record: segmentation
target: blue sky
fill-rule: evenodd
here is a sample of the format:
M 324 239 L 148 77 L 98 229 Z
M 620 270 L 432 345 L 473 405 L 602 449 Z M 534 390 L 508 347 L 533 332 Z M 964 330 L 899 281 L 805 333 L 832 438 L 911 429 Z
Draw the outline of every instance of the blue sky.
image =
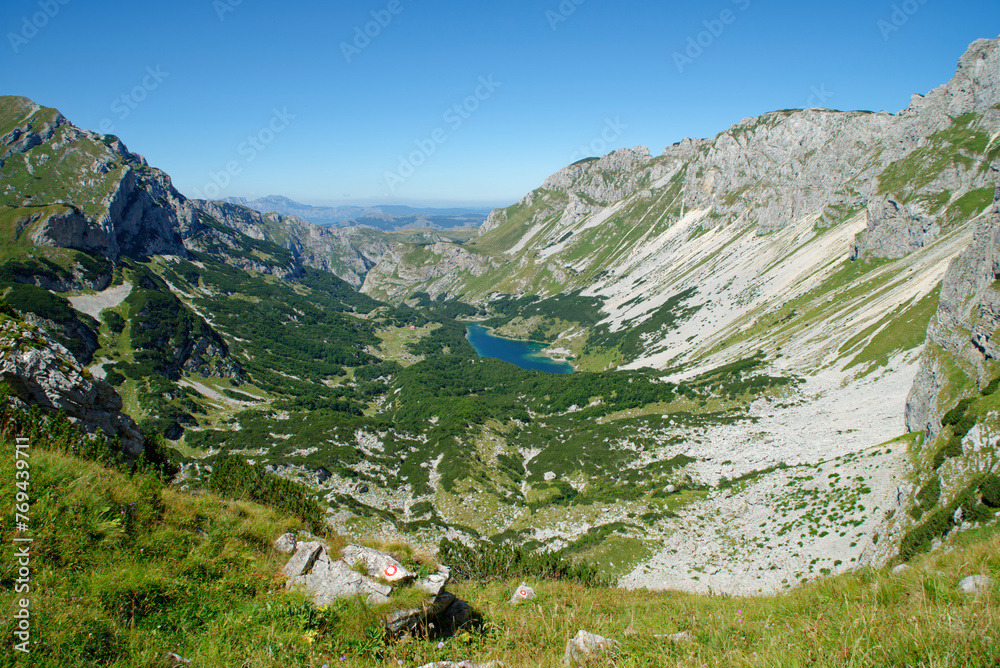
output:
M 219 197 L 281 194 L 307 203 L 385 203 L 509 205 L 540 184 L 547 175 L 580 158 L 642 144 L 655 154 L 682 138 L 712 136 L 743 118 L 775 109 L 811 106 L 896 111 L 908 106 L 910 97 L 947 82 L 970 41 L 1000 34 L 1000 4 L 993 0 L 846 0 L 824 3 L 730 0 L 679 3 L 630 0 L 517 0 L 434 4 L 428 0 L 292 0 L 278 4 L 261 0 L 177 0 L 167 3 L 96 0 L 5 0 L 0 7 L 0 94 L 24 95 L 59 110 L 80 127 L 112 133 L 171 176 L 183 194 Z

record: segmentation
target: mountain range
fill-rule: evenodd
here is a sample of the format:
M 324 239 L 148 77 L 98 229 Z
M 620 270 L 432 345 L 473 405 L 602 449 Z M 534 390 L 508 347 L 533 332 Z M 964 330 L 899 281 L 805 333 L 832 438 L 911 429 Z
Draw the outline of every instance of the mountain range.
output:
M 247 207 L 262 213 L 274 212 L 288 216 L 294 216 L 318 225 L 342 227 L 364 226 L 385 231 L 416 229 L 444 230 L 476 228 L 486 220 L 491 209 L 475 208 L 419 208 L 402 205 L 382 205 L 365 207 L 352 205 L 325 207 L 302 204 L 281 196 L 270 196 L 252 200 L 236 197 L 226 198 L 227 202 Z
M 80 130 L 55 110 L 18 97 L 0 97 L 0 279 L 6 302 L 75 357 L 68 377 L 92 378 L 106 413 L 119 406 L 145 430 L 169 438 L 184 468 L 179 483 L 196 486 L 223 457 L 242 456 L 316 489 L 334 526 L 352 534 L 394 534 L 433 547 L 440 540 L 511 542 L 591 561 L 624 586 L 753 594 L 926 551 L 956 531 L 994 521 L 1000 372 L 996 347 L 1000 286 L 1000 44 L 980 39 L 961 58 L 954 78 L 895 114 L 811 109 L 778 111 L 743 120 L 710 139 L 687 139 L 655 155 L 641 146 L 566 166 L 511 207 L 494 210 L 471 239 L 434 229 L 431 217 L 419 232 L 315 225 L 295 203 L 271 197 L 251 203 L 190 200 L 117 137 Z M 474 319 L 505 336 L 547 342 L 551 353 L 571 358 L 577 373 L 558 377 L 475 355 L 464 329 Z M 5 366 L 4 377 L 23 403 L 31 366 Z M 42 387 L 52 411 L 68 388 Z

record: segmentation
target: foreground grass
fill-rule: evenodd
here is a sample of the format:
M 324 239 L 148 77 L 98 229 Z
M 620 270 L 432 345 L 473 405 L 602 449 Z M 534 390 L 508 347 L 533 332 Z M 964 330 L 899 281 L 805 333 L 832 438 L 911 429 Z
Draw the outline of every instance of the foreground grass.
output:
M 304 528 L 302 522 L 253 503 L 227 500 L 212 494 L 189 494 L 163 486 L 155 474 L 130 476 L 72 456 L 36 449 L 30 450 L 30 529 L 31 545 L 31 591 L 27 594 L 13 592 L 18 562 L 14 554 L 14 448 L 6 442 L 0 446 L 0 512 L 3 518 L 0 551 L 0 602 L 6 614 L 0 624 L 0 664 L 45 668 L 85 666 L 141 667 L 161 665 L 164 652 L 175 652 L 196 662 L 195 666 L 322 666 L 315 639 L 323 629 L 336 631 L 337 641 L 326 643 L 326 655 L 336 650 L 364 656 L 380 626 L 378 613 L 355 600 L 320 612 L 299 594 L 286 591 L 278 572 L 288 558 L 270 548 L 274 538 L 287 530 Z M 14 602 L 29 597 L 31 616 L 31 653 L 14 652 Z
M 724 598 L 668 592 L 597 591 L 560 583 L 534 583 L 538 599 L 512 607 L 505 602 L 516 583 L 505 586 L 464 585 L 452 589 L 482 612 L 487 620 L 487 637 L 479 639 L 471 655 L 478 660 L 500 659 L 508 666 L 558 666 L 567 640 L 581 628 L 620 641 L 618 652 L 593 665 L 646 666 L 994 666 L 1000 664 L 1000 623 L 996 589 L 977 598 L 958 593 L 956 585 L 965 574 L 996 574 L 1000 565 L 1000 539 L 996 538 L 925 558 L 907 572 L 895 576 L 886 570 L 868 570 L 820 581 L 779 596 L 755 598 Z M 689 632 L 690 640 L 675 641 L 655 636 Z
M 0 514 L 4 518 L 0 549 L 0 601 L 6 613 L 0 623 L 0 666 L 71 667 L 80 666 L 157 667 L 166 651 L 192 659 L 192 668 L 366 666 L 417 666 L 440 660 L 503 661 L 509 668 L 559 665 L 567 640 L 582 629 L 620 640 L 618 650 L 593 661 L 593 665 L 649 666 L 994 666 L 1000 663 L 998 588 L 972 598 L 956 591 L 958 580 L 972 574 L 999 575 L 1000 535 L 985 531 L 956 539 L 950 550 L 915 559 L 912 569 L 895 576 L 886 569 L 866 570 L 816 582 L 778 597 L 722 598 L 686 594 L 587 588 L 563 582 L 531 582 L 539 598 L 513 607 L 506 602 L 517 582 L 453 585 L 448 587 L 482 615 L 482 626 L 453 635 L 398 643 L 383 637 L 379 611 L 354 600 L 317 610 L 299 594 L 286 591 L 277 573 L 287 558 L 270 548 L 274 536 L 302 524 L 263 506 L 174 490 L 151 475 L 127 475 L 57 452 L 31 451 L 32 653 L 13 652 L 16 571 L 12 527 L 15 472 L 12 445 L 0 444 Z M 692 634 L 680 642 L 656 636 L 684 632 Z

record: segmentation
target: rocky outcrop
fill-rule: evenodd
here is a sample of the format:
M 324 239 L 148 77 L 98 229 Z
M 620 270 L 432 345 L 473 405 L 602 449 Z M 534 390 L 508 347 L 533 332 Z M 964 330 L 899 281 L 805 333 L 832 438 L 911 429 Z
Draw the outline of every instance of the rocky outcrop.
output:
M 48 338 L 42 330 L 28 323 L 11 318 L 0 316 L 0 376 L 12 391 L 11 400 L 16 407 L 24 409 L 35 406 L 48 413 L 64 412 L 71 421 L 86 431 L 92 433 L 102 432 L 110 438 L 119 437 L 127 458 L 137 458 L 143 448 L 143 438 L 135 422 L 121 411 L 123 406 L 122 399 L 108 383 L 89 377 L 66 348 Z
M 409 296 L 421 285 L 433 299 L 443 293 L 447 294 L 462 275 L 481 276 L 486 270 L 494 265 L 494 261 L 484 256 L 471 253 L 457 244 L 441 242 L 417 248 L 404 244 L 394 244 L 379 264 L 370 271 L 361 288 L 362 292 L 384 300 L 397 303 Z M 414 261 L 414 254 L 420 255 L 423 261 Z M 422 257 L 429 254 L 430 258 Z
M 941 227 L 934 219 L 886 197 L 879 197 L 869 201 L 867 209 L 868 222 L 867 230 L 858 237 L 852 246 L 849 259 L 854 260 L 869 256 L 891 259 L 898 259 L 927 245 L 940 235 Z
M 364 546 L 348 545 L 343 548 L 341 558 L 334 557 L 327 545 L 310 535 L 306 541 L 298 541 L 294 533 L 281 535 L 274 543 L 275 550 L 293 554 L 280 573 L 286 577 L 286 586 L 305 588 L 316 605 L 327 605 L 338 599 L 359 596 L 364 597 L 370 605 L 381 605 L 391 603 L 394 590 L 403 584 L 414 582 L 416 574 L 409 571 L 391 554 Z M 417 607 L 403 607 L 387 612 L 385 623 L 387 632 L 397 637 L 426 635 L 431 628 L 444 629 L 455 629 L 471 621 L 474 616 L 472 608 L 444 589 L 450 578 L 450 569 L 441 565 L 438 570 L 412 585 L 426 595 L 425 601 Z
M 931 438 L 940 430 L 940 417 L 951 406 L 938 406 L 938 395 L 947 383 L 947 372 L 942 361 L 942 355 L 948 356 L 961 365 L 981 384 L 989 382 L 984 376 L 986 359 L 1000 359 L 998 343 L 995 339 L 1000 322 L 1000 293 L 994 285 L 1000 275 L 1000 189 L 998 186 L 992 211 L 976 223 L 973 239 L 969 247 L 951 262 L 942 282 L 938 308 L 928 328 L 928 345 L 921 360 L 921 365 L 906 403 L 906 423 L 909 431 L 923 431 Z
M 8 98 L 11 113 L 25 119 L 33 119 L 35 122 L 26 122 L 15 126 L 0 138 L 0 168 L 5 160 L 16 153 L 24 153 L 32 148 L 52 139 L 57 129 L 69 124 L 68 120 L 57 112 L 35 116 L 36 112 L 41 111 L 42 107 L 25 98 Z
M 68 208 L 48 212 L 35 226 L 30 238 L 35 244 L 77 249 L 104 256 L 114 261 L 122 254 L 143 257 L 158 253 L 185 254 L 182 236 L 194 220 L 195 211 L 174 188 L 167 174 L 150 167 L 142 156 L 129 151 L 120 140 L 77 128 L 56 111 L 42 107 L 24 98 L 2 97 L 0 103 L 4 124 L 14 127 L 0 139 L 0 164 L 7 170 L 25 170 L 35 176 L 36 183 L 24 189 L 22 206 L 51 205 L 56 196 L 46 189 L 57 183 L 70 194 L 57 199 Z M 47 145 L 52 158 L 43 160 L 34 156 L 32 149 L 43 144 Z M 91 160 L 84 170 L 71 166 L 79 162 L 81 156 Z M 19 155 L 18 165 L 11 159 Z
M 316 605 L 327 605 L 340 598 L 362 596 L 372 605 L 386 603 L 392 590 L 391 586 L 379 583 L 354 570 L 342 559 L 332 557 L 326 544 L 318 541 L 297 542 L 293 555 L 280 572 L 286 577 L 286 584 L 289 588 L 298 587 L 306 589 Z
M 361 286 L 367 273 L 391 248 L 385 235 L 379 232 L 355 227 L 337 228 L 322 227 L 293 216 L 286 216 L 275 213 L 262 214 L 250 208 L 229 202 L 193 200 L 195 206 L 221 223 L 254 239 L 270 241 L 291 250 L 297 261 L 303 265 L 334 274 L 356 288 Z
M 563 169 L 547 178 L 541 188 L 549 190 L 571 190 L 604 204 L 609 204 L 628 197 L 647 181 L 648 176 L 642 169 L 653 160 L 648 147 L 638 146 L 633 149 L 622 149 L 615 151 L 596 160 L 578 162 Z
M 487 219 L 480 227 L 478 233 L 481 235 L 504 224 L 507 220 L 507 213 L 506 209 L 494 209 L 489 215 Z
M 42 328 L 51 335 L 73 348 L 73 354 L 76 360 L 84 365 L 90 364 L 93 360 L 93 356 L 99 347 L 98 337 L 94 330 L 79 318 L 68 319 L 58 322 L 29 313 L 24 314 L 26 322 Z

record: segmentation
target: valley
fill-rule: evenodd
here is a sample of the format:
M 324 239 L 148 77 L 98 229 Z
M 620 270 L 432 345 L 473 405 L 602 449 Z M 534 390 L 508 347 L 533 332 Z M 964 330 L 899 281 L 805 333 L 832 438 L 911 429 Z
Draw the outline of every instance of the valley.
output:
M 995 40 L 979 40 L 962 57 L 954 78 L 896 114 L 811 109 L 778 111 L 746 119 L 710 139 L 685 139 L 654 156 L 646 147 L 619 150 L 564 167 L 511 207 L 492 211 L 475 234 L 442 220 L 420 219 L 414 229 L 315 225 L 289 200 L 269 198 L 283 210 L 255 211 L 248 202 L 191 200 L 117 138 L 80 129 L 56 111 L 20 97 L 0 97 L 0 288 L 7 303 L 67 348 L 90 377 L 111 385 L 143 431 L 166 439 L 182 468 L 176 484 L 195 490 L 234 457 L 309 487 L 337 532 L 402 539 L 433 552 L 446 539 L 474 546 L 512 544 L 592 564 L 621 587 L 758 595 L 926 551 L 953 532 L 994 522 L 995 509 L 979 490 L 995 476 L 997 282 L 1000 51 Z M 545 370 L 522 368 L 490 357 L 479 331 L 525 342 Z

